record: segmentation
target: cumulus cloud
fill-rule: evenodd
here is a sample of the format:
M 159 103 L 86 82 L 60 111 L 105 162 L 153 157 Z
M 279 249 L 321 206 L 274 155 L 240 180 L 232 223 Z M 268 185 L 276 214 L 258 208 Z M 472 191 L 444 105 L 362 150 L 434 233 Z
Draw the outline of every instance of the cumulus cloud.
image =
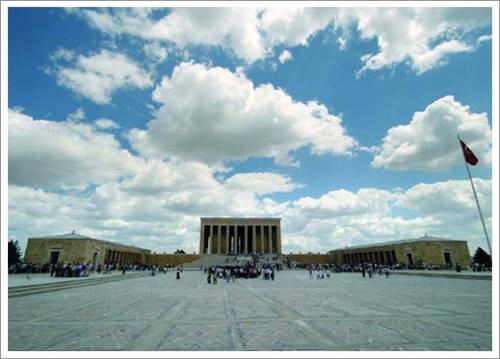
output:
M 440 66 L 446 65 L 446 55 L 449 54 L 463 52 L 469 52 L 473 51 L 473 47 L 464 43 L 454 40 L 449 41 L 441 43 L 435 47 L 421 54 L 417 55 L 413 58 L 412 65 L 416 71 L 418 75 L 428 71 L 433 68 Z
M 8 125 L 9 131 L 9 183 L 22 186 L 29 186 L 37 188 L 51 188 L 85 186 L 90 183 L 100 183 L 117 179 L 135 173 L 142 160 L 138 159 L 122 148 L 119 143 L 112 135 L 97 131 L 90 125 L 72 121 L 66 121 L 60 122 L 34 119 L 27 115 L 9 109 Z
M 110 102 L 114 92 L 122 88 L 136 88 L 143 89 L 152 85 L 152 81 L 149 75 L 145 72 L 133 61 L 123 54 L 103 49 L 98 53 L 87 56 L 78 55 L 75 61 L 67 64 L 56 62 L 52 70 L 56 75 L 58 84 L 67 88 L 76 93 L 85 97 L 98 104 L 106 104 Z
M 292 59 L 293 57 L 293 55 L 287 50 L 285 50 L 280 54 L 279 59 L 280 63 L 282 64 Z
M 289 153 L 310 144 L 313 154 L 330 154 L 341 155 L 350 154 L 357 144 L 355 140 L 347 134 L 340 118 L 329 113 L 325 106 L 313 101 L 305 103 L 295 101 L 282 90 L 269 84 L 263 84 L 257 87 L 241 72 L 234 73 L 219 67 L 211 68 L 201 64 L 182 63 L 174 69 L 171 77 L 165 77 L 159 86 L 153 91 L 153 99 L 162 105 L 148 125 L 146 130 L 134 129 L 128 135 L 133 146 L 144 156 L 160 158 L 175 157 L 201 161 L 212 164 L 226 160 L 245 159 L 253 156 L 270 157 L 280 164 L 296 164 Z
M 148 43 L 144 45 L 143 50 L 145 54 L 147 60 L 148 60 L 154 63 L 158 63 L 162 62 L 167 58 L 168 54 L 167 49 L 156 42 L 152 42 L 154 43 Z
M 273 173 L 259 172 L 261 173 L 239 173 L 226 180 L 225 185 L 226 188 L 236 193 L 241 192 L 251 192 L 260 195 L 278 192 L 289 192 L 300 186 L 300 185 L 293 183 L 290 178 L 279 174 Z
M 459 180 L 451 180 L 430 184 L 418 184 L 409 189 L 405 194 L 405 196 L 399 199 L 401 205 L 413 209 L 433 215 L 444 216 L 464 219 L 469 218 L 472 220 L 476 218 L 476 214 L 477 208 L 470 185 L 467 181 Z M 492 195 L 491 180 L 476 178 L 474 182 L 478 195 L 478 200 L 482 209 L 483 214 L 488 217 L 491 217 Z M 430 198 L 434 199 L 431 201 L 427 200 Z
M 347 19 L 355 18 L 360 36 L 366 40 L 375 39 L 378 45 L 378 52 L 365 54 L 362 58 L 364 65 L 360 73 L 370 70 L 377 70 L 403 62 L 408 61 L 413 69 L 420 74 L 445 63 L 447 54 L 472 51 L 472 47 L 459 40 L 461 36 L 473 29 L 491 25 L 491 11 L 487 8 L 364 8 L 353 10 L 345 10 L 349 12 L 354 11 Z
M 91 236 L 149 248 L 158 251 L 172 251 L 180 247 L 190 252 L 197 251 L 200 216 L 269 216 L 282 218 L 283 234 L 283 247 L 285 251 L 326 251 L 342 246 L 398 239 L 419 237 L 425 233 L 451 238 L 468 240 L 472 248 L 482 244 L 482 234 L 468 181 L 462 180 L 418 184 L 406 190 L 392 189 L 362 188 L 355 192 L 342 189 L 332 190 L 318 197 L 303 197 L 293 201 L 277 201 L 268 197 L 271 193 L 292 191 L 302 186 L 287 176 L 269 172 L 239 173 L 221 179 L 211 167 L 200 162 L 147 160 L 141 162 L 121 178 L 112 177 L 108 178 L 99 172 L 99 164 L 93 164 L 91 179 L 83 169 L 91 167 L 81 158 L 73 156 L 69 160 L 78 162 L 79 177 L 97 183 L 95 190 L 89 193 L 59 191 L 55 193 L 27 187 L 22 181 L 11 181 L 9 188 L 9 235 L 24 242 L 28 236 L 67 232 L 73 229 Z M 491 180 L 475 178 L 475 183 L 488 225 L 491 229 Z M 73 141 L 74 127 L 82 124 L 72 124 L 70 132 L 62 122 L 55 128 L 60 137 L 52 136 L 59 143 L 64 135 Z M 68 154 L 75 151 L 70 147 L 58 147 L 57 152 Z M 36 168 L 31 170 L 30 175 L 39 180 L 44 178 Z M 89 151 L 82 155 L 98 162 L 102 160 Z M 48 121 L 40 121 L 42 134 L 54 135 L 43 129 Z M 401 210 L 411 212 L 412 216 L 401 216 Z M 85 142 L 83 148 L 92 147 L 92 143 Z M 99 154 L 107 153 L 101 144 Z M 105 178 L 106 182 L 99 182 L 94 178 Z M 54 179 L 62 173 L 56 169 Z M 11 162 L 15 174 L 17 165 Z M 62 161 L 67 165 L 68 159 L 63 157 Z
M 458 133 L 476 155 L 482 163 L 490 164 L 488 160 L 491 150 L 491 132 L 486 113 L 474 113 L 466 106 L 455 100 L 453 96 L 445 96 L 430 104 L 424 111 L 415 113 L 410 123 L 406 125 L 400 125 L 389 129 L 378 152 L 371 163 L 376 167 L 383 167 L 394 170 L 443 170 L 464 162 L 457 138 Z
M 116 123 L 110 119 L 104 118 L 98 118 L 95 122 L 95 124 L 98 128 L 103 129 L 118 129 L 120 126 Z
M 359 74 L 392 66 L 399 63 L 408 62 L 413 70 L 420 74 L 445 64 L 449 55 L 455 53 L 473 51 L 472 45 L 464 42 L 465 35 L 472 30 L 491 26 L 491 10 L 487 8 L 306 8 L 288 7 L 254 9 L 250 8 L 175 8 L 158 20 L 153 19 L 154 10 L 143 10 L 122 8 L 118 9 L 79 10 L 75 11 L 93 27 L 105 33 L 114 36 L 129 35 L 142 38 L 148 41 L 165 41 L 181 47 L 196 45 L 222 46 L 249 63 L 269 57 L 277 46 L 283 45 L 288 47 L 307 46 L 310 40 L 320 31 L 339 31 L 338 42 L 341 48 L 346 48 L 348 42 L 352 37 L 357 35 L 365 41 L 376 40 L 378 48 L 376 52 L 364 54 L 361 58 L 363 64 Z

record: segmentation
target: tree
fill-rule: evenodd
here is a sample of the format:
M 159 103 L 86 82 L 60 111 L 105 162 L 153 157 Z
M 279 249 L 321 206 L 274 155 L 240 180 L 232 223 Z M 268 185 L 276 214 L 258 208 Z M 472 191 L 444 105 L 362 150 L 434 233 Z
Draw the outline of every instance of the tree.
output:
M 21 252 L 20 254 L 20 249 L 18 245 L 18 241 L 10 240 L 8 243 L 8 262 L 9 266 L 13 264 L 16 264 L 20 262 Z
M 488 267 L 491 267 L 491 256 L 487 253 L 480 247 L 478 247 L 473 257 L 473 261 L 474 263 L 483 264 Z
M 175 254 L 185 254 L 185 251 L 181 249 L 177 249 L 174 253 Z

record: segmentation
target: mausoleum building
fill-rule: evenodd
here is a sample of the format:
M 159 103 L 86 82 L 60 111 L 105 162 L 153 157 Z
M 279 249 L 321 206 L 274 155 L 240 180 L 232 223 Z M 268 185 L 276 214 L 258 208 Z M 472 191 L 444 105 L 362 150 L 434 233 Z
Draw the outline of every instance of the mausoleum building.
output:
M 247 254 L 251 253 L 278 254 L 282 254 L 281 241 L 281 218 L 232 218 L 202 217 L 200 225 L 200 254 Z

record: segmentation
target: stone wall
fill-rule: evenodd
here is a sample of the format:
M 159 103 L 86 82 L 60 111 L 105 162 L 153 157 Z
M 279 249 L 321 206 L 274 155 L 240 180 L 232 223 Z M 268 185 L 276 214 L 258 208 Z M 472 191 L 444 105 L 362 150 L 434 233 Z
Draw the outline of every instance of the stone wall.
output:
M 196 260 L 200 258 L 200 255 L 180 254 L 147 254 L 146 257 L 146 263 L 151 264 L 162 266 L 177 266 L 181 264 L 185 264 Z
M 336 254 L 288 254 L 287 256 L 292 262 L 296 262 L 310 264 L 308 263 L 317 264 L 329 264 L 337 262 L 337 258 Z
M 88 259 L 86 255 L 87 252 L 88 240 L 42 240 L 38 239 L 36 240 L 30 240 L 29 239 L 24 258 L 24 262 L 30 262 L 34 264 L 42 264 L 49 263 L 51 251 L 60 251 L 59 260 L 61 262 L 80 262 L 78 263 L 88 262 Z
M 383 252 L 385 253 L 394 251 L 396 258 L 396 263 L 404 265 L 408 265 L 407 253 L 411 253 L 413 259 L 414 265 L 418 266 L 423 264 L 427 265 L 444 266 L 445 262 L 444 253 L 449 251 L 453 268 L 458 262 L 464 270 L 470 263 L 470 255 L 466 241 L 430 241 L 421 241 L 383 245 L 370 247 L 356 248 L 349 248 L 332 251 L 332 254 L 336 254 L 339 259 L 339 263 L 344 263 L 343 255 L 346 254 L 352 255 L 356 253 L 366 253 Z
M 114 251 L 124 253 L 121 261 L 115 260 L 111 260 L 108 262 L 133 263 L 137 262 L 145 264 L 146 256 L 151 251 L 138 248 L 126 246 L 115 243 L 104 241 L 89 239 L 29 239 L 24 258 L 25 262 L 30 262 L 34 264 L 45 264 L 50 262 L 50 256 L 52 251 L 60 251 L 58 262 L 75 263 L 92 263 L 94 254 L 96 252 L 96 264 L 103 264 L 107 261 L 105 257 L 107 251 Z

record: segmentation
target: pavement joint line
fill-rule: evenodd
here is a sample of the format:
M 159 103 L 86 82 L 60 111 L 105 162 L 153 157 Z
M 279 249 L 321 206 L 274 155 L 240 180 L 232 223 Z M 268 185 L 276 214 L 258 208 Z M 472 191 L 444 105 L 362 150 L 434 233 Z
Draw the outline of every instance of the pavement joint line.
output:
M 232 307 L 229 306 L 229 299 L 228 294 L 226 288 L 223 288 L 224 306 L 226 309 L 225 313 L 226 312 L 228 307 L 231 309 L 232 317 L 230 321 L 226 321 L 229 325 L 230 334 L 231 336 L 232 342 L 234 346 L 234 350 L 241 350 L 243 346 L 242 343 L 242 339 L 240 335 L 239 330 L 237 326 L 238 321 L 236 320 L 236 316 Z
M 135 350 L 153 350 L 150 348 L 155 348 L 156 351 L 160 346 L 162 341 L 175 327 L 176 323 L 176 319 L 182 316 L 187 308 L 191 299 L 196 294 L 196 290 L 203 283 L 199 283 L 189 296 L 184 301 L 180 301 L 170 308 L 163 314 L 155 320 L 153 324 L 145 329 L 145 333 L 136 338 L 130 345 Z
M 289 319 L 294 323 L 298 324 L 303 330 L 307 338 L 320 346 L 325 345 L 330 346 L 334 344 L 329 338 L 324 335 L 319 331 L 313 328 L 303 321 L 302 316 L 297 312 L 279 301 L 275 298 L 258 296 L 254 289 L 242 282 L 243 287 L 244 286 L 257 298 L 268 303 L 271 307 L 271 309 L 275 310 L 278 314 L 284 318 Z
M 480 298 L 492 295 L 488 281 L 441 281 L 439 288 L 433 289 L 434 284 L 417 277 L 407 280 L 400 277 L 388 286 L 391 281 L 368 284 L 353 275 L 339 280 L 337 284 L 324 281 L 305 282 L 298 272 L 296 277 L 284 275 L 274 282 L 259 280 L 238 280 L 234 283 L 206 284 L 203 274 L 187 273 L 186 282 L 178 281 L 172 286 L 169 278 L 162 275 L 133 282 L 122 282 L 89 289 L 85 287 L 64 292 L 9 300 L 9 317 L 30 318 L 26 320 L 9 319 L 9 349 L 14 350 L 114 350 L 138 350 L 135 345 L 143 341 L 144 350 L 188 350 L 195 343 L 199 344 L 196 350 L 222 351 L 285 350 L 451 350 L 491 350 L 491 303 Z M 273 339 L 263 336 L 264 341 L 249 341 L 252 328 L 283 328 L 284 332 Z M 423 283 L 413 301 L 397 292 Z M 482 295 L 462 295 L 465 284 L 471 293 L 485 293 Z M 328 336 L 324 341 L 307 327 Z M 447 301 L 454 310 L 462 313 L 445 312 Z M 114 328 L 124 328 L 115 332 L 116 341 L 108 333 Z M 201 329 L 200 340 L 189 331 Z M 105 305 L 93 311 L 91 306 L 98 305 L 94 298 Z M 145 339 L 156 326 L 155 338 Z M 241 347 L 236 349 L 237 345 L 233 336 L 241 340 Z M 347 310 L 342 316 L 334 306 Z M 396 311 L 399 302 L 406 313 Z M 378 311 L 365 310 L 368 305 Z

